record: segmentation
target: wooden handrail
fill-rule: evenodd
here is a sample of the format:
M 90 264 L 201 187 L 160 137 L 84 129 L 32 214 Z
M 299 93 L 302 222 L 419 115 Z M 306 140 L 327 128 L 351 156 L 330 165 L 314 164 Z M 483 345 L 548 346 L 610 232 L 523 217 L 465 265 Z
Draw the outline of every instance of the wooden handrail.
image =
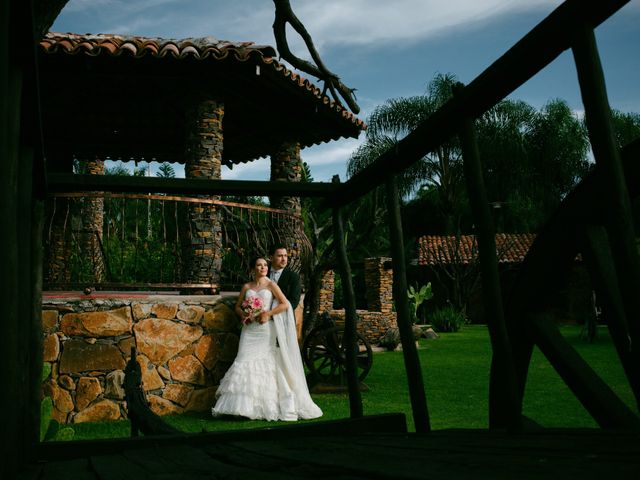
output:
M 61 192 L 50 195 L 54 197 L 75 198 L 104 198 L 106 199 L 113 198 L 137 199 L 167 201 L 173 201 L 189 203 L 198 203 L 227 206 L 286 215 L 297 217 L 301 217 L 301 215 L 285 210 L 268 207 L 260 205 L 247 204 L 200 197 L 152 194 L 119 193 L 105 192 Z

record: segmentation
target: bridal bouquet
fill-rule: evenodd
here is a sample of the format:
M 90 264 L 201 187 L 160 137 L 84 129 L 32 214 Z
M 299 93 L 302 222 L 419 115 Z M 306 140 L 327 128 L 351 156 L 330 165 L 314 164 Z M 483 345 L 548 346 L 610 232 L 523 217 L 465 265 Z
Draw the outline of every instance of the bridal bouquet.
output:
M 251 296 L 253 297 L 248 297 L 242 302 L 241 307 L 246 316 L 243 320 L 243 324 L 247 324 L 253 321 L 262 313 L 264 305 L 262 299 L 257 296 Z

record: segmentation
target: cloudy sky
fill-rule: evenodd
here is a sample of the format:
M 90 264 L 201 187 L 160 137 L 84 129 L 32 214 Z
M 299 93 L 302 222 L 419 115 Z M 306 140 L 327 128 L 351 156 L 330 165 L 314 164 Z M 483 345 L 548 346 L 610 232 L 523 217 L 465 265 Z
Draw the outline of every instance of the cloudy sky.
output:
M 453 73 L 464 83 L 470 82 L 561 3 L 555 0 L 292 0 L 290 4 L 311 35 L 327 67 L 340 76 L 346 85 L 355 88 L 363 120 L 377 106 L 388 99 L 423 94 L 428 82 L 438 73 Z M 112 33 L 169 38 L 213 36 L 223 40 L 244 41 L 275 45 L 271 26 L 274 18 L 274 4 L 268 0 L 70 0 L 52 27 L 52 31 L 82 33 Z M 640 0 L 632 0 L 595 31 L 605 72 L 611 107 L 627 112 L 640 112 Z M 563 98 L 577 113 L 583 109 L 570 51 L 565 53 L 511 96 L 539 108 L 553 98 Z M 336 172 L 345 181 L 346 163 L 350 154 L 362 140 L 363 134 L 358 140 L 346 139 L 304 149 L 303 158 L 310 165 L 315 181 L 329 181 Z M 268 161 L 263 160 L 222 172 L 225 179 L 268 179 Z M 294 32 L 288 32 L 288 38 L 298 56 L 306 56 Z

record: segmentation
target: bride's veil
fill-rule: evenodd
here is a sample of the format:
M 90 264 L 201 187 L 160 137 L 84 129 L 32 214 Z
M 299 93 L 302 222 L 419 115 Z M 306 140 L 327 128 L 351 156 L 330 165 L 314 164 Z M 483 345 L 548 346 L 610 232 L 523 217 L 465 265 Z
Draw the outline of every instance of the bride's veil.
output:
M 322 413 L 321 409 L 314 403 L 310 396 L 304 373 L 303 365 L 297 338 L 295 319 L 291 305 L 289 305 L 286 311 L 272 317 L 274 322 L 279 348 L 278 356 L 286 379 L 295 396 L 296 409 L 299 417 L 307 419 L 320 417 Z M 278 303 L 275 298 L 273 306 L 274 308 Z

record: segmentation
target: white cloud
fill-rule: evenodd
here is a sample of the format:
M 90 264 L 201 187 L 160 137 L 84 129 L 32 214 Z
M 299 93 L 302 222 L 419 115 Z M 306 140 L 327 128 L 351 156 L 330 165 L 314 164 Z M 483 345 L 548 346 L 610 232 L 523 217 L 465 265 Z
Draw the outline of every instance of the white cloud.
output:
M 118 0 L 70 0 L 65 6 L 63 10 L 66 13 L 80 12 L 93 9 L 119 5 L 121 2 Z
M 170 4 L 182 5 L 185 3 L 180 0 L 138 0 L 134 1 L 118 0 L 70 0 L 64 8 L 64 12 L 81 12 L 89 10 L 101 10 L 103 14 L 107 16 L 115 14 L 121 16 L 125 16 L 146 11 L 153 8 Z
M 314 181 L 329 182 L 335 174 L 339 174 L 342 181 L 346 181 L 346 165 L 351 154 L 363 141 L 364 135 L 359 139 L 346 139 L 305 148 L 301 153 L 302 159 L 309 165 Z M 229 180 L 250 180 L 267 181 L 270 177 L 270 158 L 262 158 L 252 162 L 235 165 L 232 170 L 223 166 L 221 174 L 222 179 Z
M 329 182 L 336 173 L 340 176 L 341 181 L 346 181 L 346 169 L 349 158 L 352 153 L 364 140 L 364 135 L 361 135 L 359 139 L 345 139 L 338 141 L 306 148 L 301 153 L 302 159 L 309 165 L 314 181 Z
M 262 158 L 252 162 L 235 165 L 231 170 L 225 166 L 222 167 L 221 178 L 225 180 L 252 180 L 267 181 L 270 177 L 270 160 L 267 158 Z
M 511 0 L 398 0 L 391 2 L 387 0 L 327 0 L 320 2 L 313 0 L 292 1 L 292 9 L 305 26 L 320 48 L 324 45 L 338 45 L 342 46 L 359 45 L 372 45 L 390 42 L 414 42 L 438 35 L 450 29 L 488 20 L 493 17 L 509 14 L 516 14 L 536 8 L 544 8 L 550 11 L 562 2 L 558 0 L 531 0 L 526 2 Z
M 292 9 L 308 30 L 320 50 L 327 46 L 374 46 L 378 44 L 398 42 L 406 43 L 416 42 L 469 24 L 486 21 L 494 17 L 539 8 L 551 11 L 561 0 L 530 0 L 526 2 L 514 0 L 398 0 L 391 2 L 387 0 L 291 0 Z M 125 33 L 154 36 L 187 37 L 211 35 L 221 39 L 274 44 L 272 25 L 275 11 L 273 3 L 267 0 L 236 0 L 232 2 L 208 0 L 139 0 L 135 1 L 113 0 L 71 0 L 62 13 L 99 12 L 104 33 Z M 293 49 L 303 58 L 308 55 L 298 34 L 289 28 L 287 37 Z

